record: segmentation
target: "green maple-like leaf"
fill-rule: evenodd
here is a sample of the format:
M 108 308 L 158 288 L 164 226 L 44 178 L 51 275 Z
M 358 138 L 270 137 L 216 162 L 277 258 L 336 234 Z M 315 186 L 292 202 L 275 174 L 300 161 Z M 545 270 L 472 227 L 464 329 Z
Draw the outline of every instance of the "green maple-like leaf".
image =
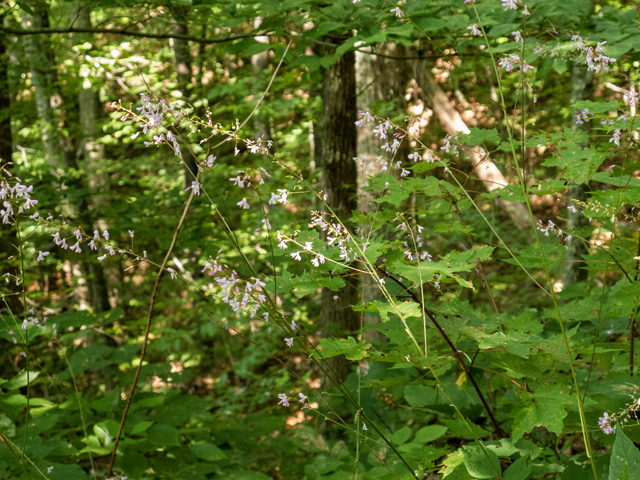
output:
M 360 360 L 367 356 L 367 350 L 371 347 L 370 343 L 359 345 L 353 337 L 350 337 L 346 339 L 337 339 L 325 338 L 321 339 L 318 349 L 324 358 L 329 358 L 344 354 L 348 360 Z M 315 352 L 311 355 L 320 358 Z
M 513 430 L 513 437 L 514 441 L 522 438 L 525 432 L 530 432 L 540 426 L 544 426 L 550 431 L 560 435 L 563 429 L 563 420 L 567 415 L 566 407 L 568 403 L 569 397 L 568 387 L 564 386 L 543 386 L 533 394 L 526 392 L 522 394 L 523 400 L 516 408 L 512 414 L 514 419 Z

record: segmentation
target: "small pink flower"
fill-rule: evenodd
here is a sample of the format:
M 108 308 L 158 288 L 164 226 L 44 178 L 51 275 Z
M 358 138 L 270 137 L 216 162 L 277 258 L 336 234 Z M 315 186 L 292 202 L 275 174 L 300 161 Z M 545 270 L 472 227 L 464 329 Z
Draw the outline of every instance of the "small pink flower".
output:
M 481 36 L 482 34 L 481 30 L 478 29 L 478 25 L 476 24 L 475 24 L 468 27 L 467 26 L 467 30 L 471 30 L 471 32 L 473 35 L 477 35 Z

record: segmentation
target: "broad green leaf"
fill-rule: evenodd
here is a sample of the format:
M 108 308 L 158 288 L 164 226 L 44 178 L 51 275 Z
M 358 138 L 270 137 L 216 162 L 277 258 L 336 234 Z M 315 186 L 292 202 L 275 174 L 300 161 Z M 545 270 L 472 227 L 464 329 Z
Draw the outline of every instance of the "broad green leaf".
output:
M 508 467 L 504 473 L 503 480 L 527 480 L 532 471 L 531 459 L 530 461 L 527 457 L 520 457 L 513 463 Z
M 394 432 L 390 439 L 392 443 L 397 445 L 401 445 L 407 442 L 412 435 L 412 431 L 410 427 L 405 426 Z
M 574 103 L 573 108 L 582 110 L 583 109 L 588 109 L 590 114 L 597 114 L 611 112 L 615 111 L 621 106 L 619 101 L 615 100 L 607 102 L 595 102 L 588 100 L 583 100 Z
M 294 438 L 300 443 L 301 448 L 307 451 L 316 451 L 320 450 L 329 451 L 329 448 L 323 436 L 314 429 L 304 427 L 302 428 L 296 428 L 293 433 Z
M 458 135 L 459 140 L 469 145 L 481 145 L 487 142 L 496 143 L 496 144 L 500 142 L 500 136 L 496 128 L 490 129 L 485 129 L 471 128 L 468 134 L 463 133 Z
M 539 245 L 531 245 L 516 253 L 516 257 L 523 267 L 530 269 L 543 269 L 543 263 Z M 565 257 L 566 253 L 564 246 L 557 243 L 542 243 L 544 254 L 549 270 L 553 270 L 561 264 Z M 512 258 L 505 258 L 503 261 L 517 266 L 517 262 Z M 550 233 L 551 237 L 556 233 Z
M 138 423 L 133 427 L 129 433 L 131 435 L 141 434 L 142 433 L 146 431 L 154 422 L 150 421 L 144 421 Z
M 398 315 L 398 312 L 403 318 L 416 317 L 422 317 L 422 313 L 419 305 L 414 302 L 397 302 L 395 306 L 389 304 L 387 301 L 378 300 L 371 303 L 372 308 L 368 308 L 367 311 L 378 311 L 380 315 L 382 322 L 385 322 L 389 320 L 389 315 Z
M 181 445 L 180 444 L 178 436 L 178 432 L 175 428 L 165 424 L 156 424 L 147 429 L 147 436 L 150 442 L 160 447 L 175 446 Z
M 432 405 L 437 403 L 437 398 L 436 391 L 431 387 L 420 385 L 409 385 L 405 387 L 404 394 L 405 398 L 410 405 L 414 407 L 423 407 L 427 405 Z
M 610 154 L 605 152 L 598 152 L 593 146 L 581 147 L 579 142 L 585 140 L 573 138 L 580 135 L 573 132 L 570 133 L 565 130 L 568 138 L 564 139 L 558 146 L 557 153 L 543 162 L 542 165 L 552 167 L 559 167 L 562 171 L 563 177 L 578 184 L 587 183 L 593 176 L 604 161 Z
M 212 462 L 223 459 L 227 458 L 223 451 L 216 446 L 212 444 L 208 443 L 199 443 L 191 446 L 191 451 L 199 458 L 203 460 L 208 462 Z
M 9 417 L 5 416 L 0 416 L 0 433 L 10 438 L 14 437 L 16 433 L 16 427 L 13 421 Z
M 640 453 L 638 449 L 624 433 L 619 424 L 616 430 L 616 438 L 612 450 L 609 471 L 609 480 L 614 480 L 633 479 L 640 478 Z
M 464 461 L 465 466 L 470 475 L 475 478 L 486 479 L 492 479 L 500 477 L 501 473 L 501 468 L 498 456 L 490 450 L 483 451 L 480 446 L 474 445 L 466 445 L 463 447 Z
M 467 424 L 471 427 L 477 437 L 482 438 L 489 436 L 490 432 L 475 424 L 467 418 L 467 423 L 466 423 L 459 419 L 443 419 L 442 421 L 448 428 L 451 432 L 452 436 L 456 437 L 460 437 L 471 440 L 475 438 L 471 433 Z
M 367 350 L 371 347 L 371 343 L 363 344 L 358 344 L 353 337 L 349 337 L 346 339 L 342 339 L 322 338 L 317 349 L 322 353 L 322 357 L 327 358 L 343 355 L 349 360 L 359 360 L 367 356 Z M 314 351 L 314 356 L 319 357 Z
M 447 432 L 448 428 L 442 425 L 429 425 L 422 428 L 417 432 L 415 437 L 413 441 L 417 443 L 429 443 L 436 440 L 441 437 Z M 405 390 L 405 398 L 406 396 L 406 388 Z
M 388 267 L 389 270 L 399 274 L 416 284 L 420 285 L 433 279 L 437 273 L 447 277 L 453 277 L 455 273 L 462 272 L 468 272 L 475 268 L 475 259 L 482 261 L 490 258 L 494 248 L 487 245 L 477 246 L 472 250 L 461 252 L 454 251 L 449 253 L 439 261 L 427 262 L 420 262 L 419 266 L 409 265 L 402 262 L 392 262 Z
M 443 462 L 443 467 L 439 471 L 443 476 L 444 479 L 455 473 L 462 471 L 467 474 L 466 468 L 464 466 L 464 455 L 462 449 L 459 449 L 455 452 L 450 454 L 445 458 Z
M 514 410 L 511 415 L 514 419 L 513 428 L 513 440 L 521 439 L 525 432 L 531 432 L 541 425 L 547 427 L 548 430 L 561 436 L 563 429 L 563 420 L 567 415 L 566 407 L 567 408 L 570 396 L 568 386 L 554 386 L 546 385 L 539 388 L 533 394 L 526 392 L 521 393 L 523 400 Z
M 640 187 L 640 179 L 626 175 L 614 177 L 608 172 L 599 172 L 593 175 L 592 179 L 599 182 L 621 187 L 625 187 L 628 185 L 633 186 Z
M 2 388 L 6 390 L 17 390 L 27 385 L 27 376 L 29 381 L 29 382 L 33 382 L 38 376 L 39 372 L 30 371 L 28 375 L 27 375 L 27 371 L 24 370 L 12 378 L 7 382 L 2 385 Z

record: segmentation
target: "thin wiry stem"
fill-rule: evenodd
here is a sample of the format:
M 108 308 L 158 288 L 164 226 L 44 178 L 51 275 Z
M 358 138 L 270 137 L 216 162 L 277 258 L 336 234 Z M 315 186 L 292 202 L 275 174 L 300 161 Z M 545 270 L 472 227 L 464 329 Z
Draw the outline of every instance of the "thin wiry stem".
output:
M 173 238 L 158 272 L 151 296 L 144 337 L 139 363 L 130 390 L 115 440 L 109 465 L 107 477 L 112 477 L 113 469 L 118 446 L 133 397 L 136 389 L 146 353 L 154 310 L 155 303 L 161 279 L 165 272 L 165 268 L 173 251 L 177 238 L 185 219 L 194 196 L 194 192 L 192 189 L 184 208 L 182 215 L 174 232 Z M 200 171 L 196 177 L 196 181 L 199 181 Z

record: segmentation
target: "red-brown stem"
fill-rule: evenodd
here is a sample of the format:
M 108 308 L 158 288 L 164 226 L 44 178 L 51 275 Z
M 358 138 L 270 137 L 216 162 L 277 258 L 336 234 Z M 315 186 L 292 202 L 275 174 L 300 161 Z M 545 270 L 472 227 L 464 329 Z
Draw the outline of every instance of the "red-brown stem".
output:
M 112 476 L 114 464 L 118 446 L 132 401 L 139 378 L 146 352 L 148 343 L 155 302 L 160 282 L 165 270 L 165 267 L 171 255 L 177 239 L 177 237 L 186 217 L 189 208 L 194 196 L 193 188 L 184 208 L 180 221 L 177 226 L 170 246 L 166 254 L 157 276 L 151 297 L 143 344 L 139 362 L 121 420 L 115 440 L 108 471 L 107 478 Z M 196 181 L 199 181 L 200 173 L 199 171 L 196 177 Z
M 479 273 L 486 287 L 495 311 L 495 312 L 499 314 L 499 311 L 491 289 L 486 277 L 483 267 L 479 259 L 476 259 L 475 262 Z M 456 204 L 453 205 L 462 223 L 466 228 L 466 224 L 463 217 L 461 212 Z M 471 235 L 467 233 L 468 240 L 472 249 L 474 245 Z
M 429 317 L 441 336 L 446 342 L 448 344 L 457 360 L 476 391 L 488 415 L 496 430 L 496 434 L 506 437 L 505 433 L 500 426 L 492 411 L 468 367 L 465 363 L 460 353 L 446 333 L 442 328 L 435 317 L 420 301 L 415 293 L 404 286 L 403 283 L 391 275 L 387 272 L 383 272 L 383 275 L 387 276 L 393 280 L 402 287 L 423 310 Z

